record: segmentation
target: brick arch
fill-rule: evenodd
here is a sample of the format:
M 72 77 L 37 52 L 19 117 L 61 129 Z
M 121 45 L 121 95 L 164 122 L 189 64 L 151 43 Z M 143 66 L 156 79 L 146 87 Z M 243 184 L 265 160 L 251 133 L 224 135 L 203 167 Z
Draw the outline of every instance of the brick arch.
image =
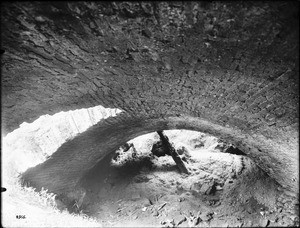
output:
M 112 117 L 97 124 L 78 136 L 62 145 L 47 161 L 33 168 L 28 169 L 22 176 L 23 180 L 38 189 L 43 187 L 57 193 L 66 192 L 70 191 L 76 187 L 82 177 L 103 158 L 110 153 L 114 152 L 122 145 L 126 142 L 138 136 L 158 130 L 180 129 L 195 130 L 211 134 L 233 143 L 241 149 L 261 167 L 281 184 L 290 188 L 294 188 L 292 178 L 296 177 L 295 175 L 291 176 L 297 162 L 289 160 L 282 161 L 278 149 L 275 145 L 271 145 L 267 142 L 263 140 L 258 141 L 250 135 L 246 134 L 238 129 L 234 129 L 215 124 L 200 118 L 188 116 L 171 116 L 163 118 L 158 117 L 149 119 L 132 117 L 125 114 L 122 114 L 116 117 Z M 288 181 L 287 177 L 291 178 Z
M 298 168 L 299 74 L 298 54 L 299 36 L 299 3 L 266 2 L 250 3 L 228 3 L 216 2 L 204 4 L 198 2 L 176 3 L 108 3 L 84 2 L 72 3 L 66 2 L 38 3 L 6 2 L 1 9 L 1 48 L 6 51 L 2 55 L 2 130 L 8 132 L 16 128 L 24 121 L 30 122 L 42 115 L 101 105 L 106 107 L 123 109 L 133 119 L 149 121 L 187 116 L 191 118 L 200 119 L 246 136 L 245 140 L 236 142 L 246 151 L 250 151 L 255 161 L 282 184 L 295 189 L 299 178 L 295 172 Z M 69 156 L 68 164 L 79 164 Z M 50 160 L 44 164 L 45 168 L 51 164 Z M 64 178 L 59 176 L 53 176 L 49 179 Z M 63 152 L 66 144 L 57 151 Z M 122 139 L 113 145 L 120 145 Z M 142 129 L 136 133 L 143 133 Z

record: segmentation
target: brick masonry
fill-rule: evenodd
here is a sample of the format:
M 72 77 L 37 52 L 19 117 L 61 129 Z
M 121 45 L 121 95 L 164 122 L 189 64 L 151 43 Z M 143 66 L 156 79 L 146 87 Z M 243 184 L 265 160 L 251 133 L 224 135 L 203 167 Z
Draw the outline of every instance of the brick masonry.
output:
M 37 186 L 44 184 L 57 191 L 74 186 L 87 169 L 94 165 L 96 161 L 132 137 L 158 129 L 184 128 L 202 130 L 233 141 L 270 175 L 284 186 L 297 192 L 299 179 L 298 115 L 299 101 L 299 55 L 298 51 L 299 37 L 299 3 L 288 2 L 228 3 L 215 2 L 211 3 L 192 2 L 178 3 L 77 2 L 31 3 L 14 2 L 1 4 L 1 48 L 6 51 L 1 57 L 2 73 L 2 130 L 7 133 L 15 129 L 23 122 L 32 122 L 41 115 L 101 105 L 124 110 L 126 116 L 108 120 L 93 127 L 70 142 L 65 143 L 48 161 L 36 168 L 39 172 L 29 171 L 23 175 Z

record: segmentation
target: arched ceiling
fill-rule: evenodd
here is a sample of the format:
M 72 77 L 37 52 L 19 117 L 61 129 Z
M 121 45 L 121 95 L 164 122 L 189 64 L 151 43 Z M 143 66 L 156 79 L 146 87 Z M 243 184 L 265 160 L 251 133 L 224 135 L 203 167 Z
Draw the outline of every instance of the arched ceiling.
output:
M 1 58 L 2 70 L 2 131 L 9 132 L 17 128 L 23 121 L 32 122 L 41 115 L 101 105 L 106 107 L 123 109 L 128 122 L 144 122 L 128 136 L 136 136 L 160 126 L 155 124 L 159 120 L 166 124 L 166 129 L 177 127 L 172 125 L 178 122 L 171 118 L 177 118 L 188 124 L 183 128 L 191 128 L 190 118 L 208 122 L 213 130 L 217 126 L 228 129 L 234 137 L 230 137 L 248 152 L 260 166 L 283 185 L 296 190 L 300 178 L 295 170 L 299 164 L 298 134 L 299 82 L 299 3 L 286 2 L 129 2 L 7 2 L 1 6 L 1 49 L 5 51 Z M 132 125 L 120 117 L 108 134 L 117 134 L 118 139 L 114 143 L 109 141 L 93 142 L 94 134 L 109 132 L 102 124 L 98 124 L 87 132 L 90 151 L 101 146 L 107 149 L 104 154 L 119 145 L 127 138 L 125 130 L 118 132 L 118 126 L 126 126 L 129 132 Z M 86 136 L 80 135 L 75 141 L 63 146 L 56 153 L 63 152 L 65 148 L 76 145 L 76 140 L 83 142 Z M 81 159 L 62 165 L 57 175 L 72 165 L 78 165 Z M 147 123 L 154 127 L 147 129 Z M 212 130 L 216 134 L 223 132 Z M 79 172 L 79 167 L 73 176 Z
M 79 183 L 81 178 L 102 159 L 107 155 L 116 151 L 122 145 L 128 141 L 140 135 L 159 130 L 178 129 L 184 129 L 195 130 L 211 134 L 233 143 L 241 149 L 270 175 L 275 177 L 277 181 L 284 184 L 285 187 L 293 188 L 293 179 L 296 175 L 289 176 L 297 169 L 296 163 L 291 163 L 289 158 L 281 160 L 284 156 L 290 156 L 287 154 L 282 154 L 282 146 L 265 138 L 255 138 L 243 133 L 243 132 L 209 122 L 200 118 L 196 118 L 188 116 L 175 117 L 153 118 L 149 119 L 132 117 L 125 114 L 119 114 L 117 117 L 106 119 L 91 127 L 85 132 L 64 144 L 45 162 L 33 168 L 28 169 L 23 175 L 24 180 L 39 189 L 46 186 L 50 191 L 57 192 L 71 191 Z

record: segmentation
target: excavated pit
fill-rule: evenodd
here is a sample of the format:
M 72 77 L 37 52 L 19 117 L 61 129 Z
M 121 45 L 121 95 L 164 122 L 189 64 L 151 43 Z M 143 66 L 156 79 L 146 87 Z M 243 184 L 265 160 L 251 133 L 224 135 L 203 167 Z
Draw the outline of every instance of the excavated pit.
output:
M 284 195 L 278 183 L 271 178 L 263 171 L 245 154 L 233 145 L 223 142 L 212 136 L 197 132 L 182 130 L 170 130 L 165 132 L 188 169 L 190 174 L 181 173 L 170 155 L 157 156 L 151 152 L 151 147 L 160 140 L 155 132 L 131 140 L 132 147 L 125 146 L 120 148 L 114 153 L 109 154 L 99 162 L 81 179 L 76 198 L 72 200 L 61 195 L 56 198 L 60 210 L 67 209 L 74 213 L 83 213 L 96 219 L 106 227 L 229 227 L 265 227 L 295 225 L 299 225 L 296 215 L 290 217 L 289 213 L 296 214 L 297 200 L 291 196 Z M 277 203 L 278 196 L 284 197 L 291 202 L 293 206 L 287 215 Z

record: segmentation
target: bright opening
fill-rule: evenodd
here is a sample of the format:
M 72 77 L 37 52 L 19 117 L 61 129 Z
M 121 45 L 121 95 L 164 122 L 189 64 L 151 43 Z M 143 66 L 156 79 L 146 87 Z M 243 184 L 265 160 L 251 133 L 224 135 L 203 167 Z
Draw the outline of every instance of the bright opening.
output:
M 54 115 L 44 115 L 32 123 L 22 123 L 19 128 L 8 134 L 2 140 L 2 187 L 7 188 L 6 192 L 2 194 L 2 222 L 5 227 L 48 227 L 50 226 L 65 227 L 93 226 L 98 227 L 101 225 L 96 221 L 83 215 L 77 215 L 64 211 L 60 212 L 57 207 L 54 194 L 50 194 L 45 190 L 36 193 L 33 188 L 27 187 L 22 187 L 19 180 L 19 175 L 31 167 L 33 167 L 43 162 L 61 146 L 65 142 L 73 138 L 95 124 L 104 119 L 118 115 L 122 110 L 106 108 L 99 106 L 90 108 L 58 113 Z M 30 217 L 22 218 L 24 211 L 30 211 Z M 15 217 L 20 215 L 20 219 Z

